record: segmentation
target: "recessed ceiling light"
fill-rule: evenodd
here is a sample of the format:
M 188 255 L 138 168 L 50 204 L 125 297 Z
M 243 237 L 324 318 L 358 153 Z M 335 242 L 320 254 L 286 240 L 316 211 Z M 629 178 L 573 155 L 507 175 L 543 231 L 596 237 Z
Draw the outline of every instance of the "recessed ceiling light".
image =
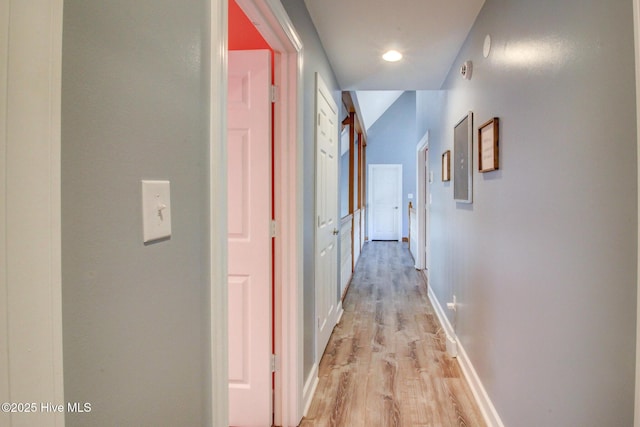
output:
M 392 62 L 396 62 L 402 59 L 403 55 L 399 52 L 395 50 L 390 50 L 385 53 L 384 53 L 382 57 L 385 61 Z

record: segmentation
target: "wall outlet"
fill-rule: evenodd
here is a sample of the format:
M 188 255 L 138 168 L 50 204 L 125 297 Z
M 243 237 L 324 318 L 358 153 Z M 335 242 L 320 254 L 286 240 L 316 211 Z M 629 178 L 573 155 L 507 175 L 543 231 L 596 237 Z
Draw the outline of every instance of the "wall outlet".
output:
M 456 297 L 454 294 L 453 299 L 453 301 L 446 304 L 448 309 L 453 311 L 457 311 L 457 304 Z
M 454 338 L 448 334 L 446 336 L 446 347 L 448 355 L 453 358 L 457 357 L 457 343 L 455 339 L 456 338 Z

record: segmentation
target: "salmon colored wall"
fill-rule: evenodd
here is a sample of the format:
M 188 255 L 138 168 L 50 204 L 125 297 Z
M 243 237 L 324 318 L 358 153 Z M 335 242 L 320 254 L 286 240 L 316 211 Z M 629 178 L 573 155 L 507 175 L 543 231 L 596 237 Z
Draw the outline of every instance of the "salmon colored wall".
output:
M 254 25 L 238 5 L 235 0 L 229 0 L 228 7 L 228 50 L 242 50 L 267 49 L 271 52 L 272 84 L 274 73 L 274 51 L 264 39 Z
M 253 24 L 234 0 L 229 0 L 228 9 L 228 16 L 229 22 L 228 24 L 229 50 L 268 49 L 273 53 L 274 52 L 258 31 Z

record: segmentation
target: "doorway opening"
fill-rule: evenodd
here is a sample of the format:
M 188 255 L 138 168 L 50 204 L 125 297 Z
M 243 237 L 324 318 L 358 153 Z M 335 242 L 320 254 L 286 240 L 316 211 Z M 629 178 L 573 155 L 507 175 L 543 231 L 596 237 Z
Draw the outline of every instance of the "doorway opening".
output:
M 301 170 L 302 156 L 296 142 L 302 138 L 301 118 L 302 44 L 279 0 L 236 0 L 236 4 L 271 49 L 273 81 L 275 88 L 269 91 L 276 101 L 271 110 L 272 147 L 270 167 L 273 190 L 269 219 L 275 218 L 275 222 L 269 221 L 271 234 L 275 235 L 270 249 L 274 262 L 271 266 L 271 277 L 273 297 L 271 328 L 272 348 L 264 356 L 275 369 L 273 389 L 267 393 L 273 409 L 273 424 L 278 425 L 296 425 L 302 418 L 302 305 L 302 244 L 300 240 L 302 224 L 302 181 Z M 230 387 L 226 382 L 214 385 L 214 395 L 226 396 Z M 222 184 L 226 188 L 227 173 L 212 183 L 218 190 Z M 212 34 L 212 46 L 220 46 L 217 34 Z M 223 73 L 225 87 L 228 79 L 228 70 L 224 66 Z M 212 93 L 212 103 L 219 102 L 219 94 Z M 221 139 L 228 149 L 227 136 Z M 228 100 L 223 98 L 222 102 L 225 107 Z M 224 10 L 221 17 L 227 19 Z M 225 308 L 229 308 L 225 297 Z M 228 353 L 223 357 L 228 360 Z M 229 28 L 233 25 L 229 20 Z

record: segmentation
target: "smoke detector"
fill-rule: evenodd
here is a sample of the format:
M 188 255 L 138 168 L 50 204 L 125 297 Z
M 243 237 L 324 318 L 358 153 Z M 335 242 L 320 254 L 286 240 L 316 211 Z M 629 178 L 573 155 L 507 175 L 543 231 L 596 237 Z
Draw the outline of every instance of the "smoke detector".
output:
M 472 61 L 469 60 L 464 62 L 460 69 L 460 73 L 463 78 L 469 80 L 471 80 L 473 66 Z

